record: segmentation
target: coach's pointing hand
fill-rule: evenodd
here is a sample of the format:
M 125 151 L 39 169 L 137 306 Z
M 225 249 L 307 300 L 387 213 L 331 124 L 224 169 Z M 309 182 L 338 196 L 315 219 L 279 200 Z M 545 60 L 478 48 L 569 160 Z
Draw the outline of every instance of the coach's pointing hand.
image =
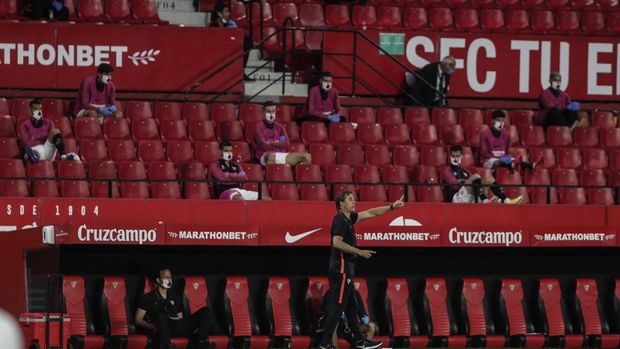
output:
M 358 253 L 358 255 L 366 259 L 368 259 L 374 254 L 376 254 L 376 252 L 371 250 L 360 250 Z
M 393 209 L 397 209 L 403 207 L 405 204 L 403 200 L 404 200 L 404 194 L 400 199 L 391 204 L 391 208 Z

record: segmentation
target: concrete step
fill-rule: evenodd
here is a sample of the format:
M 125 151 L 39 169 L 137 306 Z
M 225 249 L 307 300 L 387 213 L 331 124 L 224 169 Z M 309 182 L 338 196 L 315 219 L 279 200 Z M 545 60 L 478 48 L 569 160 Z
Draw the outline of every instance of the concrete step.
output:
M 187 12 L 167 11 L 163 11 L 158 11 L 159 17 L 163 20 L 169 21 L 172 24 L 200 27 L 205 27 L 209 22 L 208 18 L 208 14 L 199 12 Z
M 157 7 L 159 11 L 169 11 L 190 12 L 195 12 L 195 9 L 193 5 L 193 0 L 157 0 Z
M 293 74 L 289 73 L 275 72 L 269 70 L 261 69 L 255 72 L 252 71 L 255 69 L 249 68 L 245 68 L 244 72 L 246 76 L 257 81 L 274 81 L 280 79 L 284 73 L 287 80 L 290 81 L 291 75 Z
M 273 71 L 275 68 L 275 62 L 273 61 L 259 60 L 254 60 L 248 59 L 247 63 L 246 64 L 246 69 L 250 68 L 255 69 L 253 68 L 258 68 L 264 71 Z
M 265 89 L 259 96 L 288 96 L 307 97 L 308 85 L 306 84 L 296 84 L 286 83 L 284 95 L 282 92 L 282 82 L 277 82 Z M 248 96 L 252 96 L 270 84 L 270 82 L 266 81 L 255 81 L 251 82 L 244 82 L 244 95 Z

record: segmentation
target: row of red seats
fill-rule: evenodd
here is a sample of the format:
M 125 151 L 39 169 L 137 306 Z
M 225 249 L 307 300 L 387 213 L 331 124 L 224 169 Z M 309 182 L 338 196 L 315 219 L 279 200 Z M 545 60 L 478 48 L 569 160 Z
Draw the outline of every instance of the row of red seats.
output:
M 606 13 L 593 9 L 581 12 L 562 6 L 558 10 L 536 7 L 532 10 L 523 8 L 484 8 L 479 10 L 471 7 L 460 7 L 454 10 L 449 7 L 434 7 L 410 6 L 403 9 L 397 6 L 384 5 L 376 7 L 369 5 L 354 5 L 351 11 L 347 5 L 327 5 L 324 10 L 320 4 L 302 4 L 298 11 L 296 3 L 276 3 L 272 9 L 269 3 L 265 3 L 263 19 L 266 24 L 281 27 L 287 18 L 291 18 L 303 26 L 311 27 L 364 28 L 406 28 L 416 30 L 430 29 L 435 30 L 451 30 L 519 33 L 568 33 L 609 34 L 620 33 L 620 13 L 613 11 Z M 248 18 L 243 3 L 237 2 L 232 5 L 232 17 L 243 26 L 248 25 Z M 260 20 L 258 4 L 254 3 L 252 24 L 256 25 Z
M 376 339 L 383 341 L 386 347 L 412 348 L 435 347 L 502 347 L 615 348 L 620 342 L 620 332 L 616 325 L 620 317 L 620 280 L 613 280 L 610 287 L 591 278 L 564 281 L 553 277 L 522 281 L 516 278 L 489 280 L 472 277 L 454 281 L 441 277 L 431 277 L 420 280 L 410 280 L 406 278 L 368 279 L 357 277 L 353 281 L 371 320 L 377 322 Z M 183 299 L 183 312 L 186 317 L 203 307 L 212 308 L 222 332 L 209 337 L 216 349 L 225 349 L 233 342 L 259 349 L 284 347 L 299 348 L 317 347 L 315 333 L 329 283 L 326 277 L 251 277 L 188 276 L 174 283 L 174 289 Z M 128 343 L 130 347 L 149 347 L 150 338 L 136 331 L 134 316 L 137 297 L 154 289 L 148 278 L 105 276 L 101 277 L 66 275 L 62 282 L 62 301 L 64 310 L 71 319 L 71 343 L 81 342 L 92 348 L 102 348 L 105 340 Z M 172 341 L 179 349 L 187 349 L 187 338 L 176 338 Z M 96 311 L 88 311 L 88 304 L 96 304 L 101 308 Z M 339 339 L 339 346 L 344 347 L 348 344 Z M 97 297 L 98 303 L 88 298 Z M 224 305 L 214 307 L 220 301 Z
M 109 22 L 135 24 L 167 24 L 167 22 L 159 19 L 157 8 L 157 0 L 77 0 L 77 4 L 73 0 L 64 0 L 63 4 L 68 8 L 70 20 L 76 20 L 84 22 Z M 21 19 L 17 3 L 17 0 L 0 0 L 0 19 Z

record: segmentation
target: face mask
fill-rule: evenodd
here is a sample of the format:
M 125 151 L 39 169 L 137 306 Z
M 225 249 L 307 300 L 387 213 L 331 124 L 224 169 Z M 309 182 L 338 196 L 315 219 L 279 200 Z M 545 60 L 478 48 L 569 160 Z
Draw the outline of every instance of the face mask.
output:
M 109 75 L 102 75 L 101 77 L 101 81 L 105 84 L 106 84 L 111 81 L 112 77 Z
M 38 121 L 39 120 L 42 118 L 42 111 L 38 110 L 37 111 L 33 111 L 31 115 L 32 115 L 33 119 Z
M 160 284 L 163 288 L 168 289 L 170 289 L 172 286 L 172 281 L 169 279 L 163 279 Z
M 551 82 L 551 87 L 554 89 L 559 90 L 560 88 L 560 82 L 554 81 Z
M 225 161 L 231 161 L 233 157 L 233 153 L 231 152 L 223 152 L 222 157 Z
M 331 82 L 322 82 L 322 86 L 323 90 L 328 91 L 331 89 Z
M 450 163 L 455 166 L 459 166 L 461 163 L 461 157 L 452 157 L 451 155 L 450 159 Z
M 274 122 L 276 117 L 275 113 L 265 113 L 265 119 L 268 123 L 272 123 Z
M 496 121 L 494 121 L 493 125 L 495 129 L 500 130 L 502 130 L 504 125 L 504 122 Z

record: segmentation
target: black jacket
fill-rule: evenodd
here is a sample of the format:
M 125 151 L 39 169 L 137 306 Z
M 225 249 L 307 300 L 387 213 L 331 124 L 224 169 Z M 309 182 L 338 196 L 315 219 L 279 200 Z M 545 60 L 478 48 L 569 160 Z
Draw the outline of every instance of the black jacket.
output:
M 415 82 L 413 88 L 412 95 L 417 101 L 413 101 L 413 105 L 430 106 L 442 106 L 442 98 L 435 102 L 436 92 L 434 88 L 437 83 L 437 76 L 439 69 L 439 62 L 434 63 L 430 63 L 423 67 L 418 73 L 419 76 L 416 76 Z M 442 92 L 446 97 L 445 105 L 447 106 L 447 93 L 450 80 L 450 76 L 446 74 L 445 80 L 445 85 Z M 429 83 L 432 87 L 420 80 L 422 79 Z

